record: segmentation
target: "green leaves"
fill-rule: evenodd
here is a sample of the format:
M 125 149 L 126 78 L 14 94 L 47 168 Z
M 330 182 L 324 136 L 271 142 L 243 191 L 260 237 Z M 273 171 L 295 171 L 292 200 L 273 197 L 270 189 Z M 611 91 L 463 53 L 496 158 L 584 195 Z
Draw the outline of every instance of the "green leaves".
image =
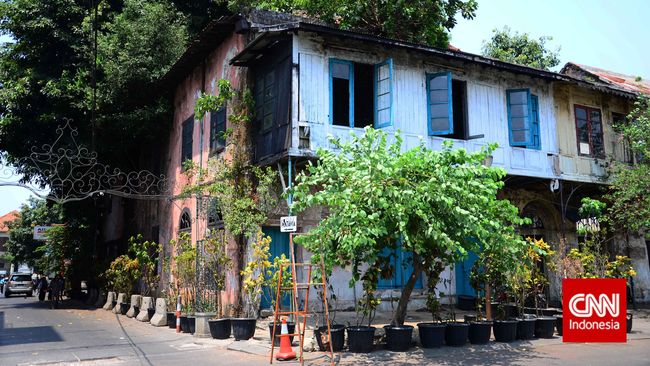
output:
M 504 61 L 545 70 L 548 70 L 556 66 L 560 63 L 559 54 L 560 49 L 552 50 L 547 49 L 546 42 L 553 39 L 551 37 L 543 36 L 536 40 L 532 38 L 526 33 L 520 34 L 517 32 L 511 33 L 510 27 L 506 26 L 502 30 L 494 29 L 492 38 L 488 41 L 483 43 L 482 50 L 482 55 Z

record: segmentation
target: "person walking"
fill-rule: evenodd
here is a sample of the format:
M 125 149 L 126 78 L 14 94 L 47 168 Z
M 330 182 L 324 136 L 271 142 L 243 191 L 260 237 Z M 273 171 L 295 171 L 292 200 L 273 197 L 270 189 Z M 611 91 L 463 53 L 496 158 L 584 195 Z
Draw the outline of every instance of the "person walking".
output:
M 40 302 L 43 302 L 47 293 L 48 287 L 49 284 L 45 275 L 42 275 L 37 286 L 38 290 L 38 297 Z
M 50 293 L 52 298 L 51 304 L 51 308 L 53 309 L 58 308 L 58 303 L 60 298 L 60 294 L 62 290 L 61 285 L 62 287 L 62 281 L 59 274 L 52 281 L 50 285 L 50 289 L 51 289 Z

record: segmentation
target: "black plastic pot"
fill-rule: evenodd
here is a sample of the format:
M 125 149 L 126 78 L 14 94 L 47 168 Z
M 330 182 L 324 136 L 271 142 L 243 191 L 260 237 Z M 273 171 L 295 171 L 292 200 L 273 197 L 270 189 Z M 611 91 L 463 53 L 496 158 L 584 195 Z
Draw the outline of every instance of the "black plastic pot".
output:
M 631 333 L 633 324 L 633 313 L 629 312 L 627 312 L 626 317 L 626 331 L 627 333 Z
M 474 322 L 477 321 L 477 316 L 475 315 L 464 315 L 463 317 L 465 322 L 468 323 Z
M 148 315 L 148 317 L 151 321 L 151 319 L 155 314 L 155 309 L 147 309 Z
M 280 338 L 282 322 L 278 322 L 276 325 L 275 342 L 275 346 L 279 346 L 281 338 Z M 291 334 L 295 333 L 295 323 L 293 322 L 287 322 L 288 333 Z M 269 334 L 270 340 L 273 336 L 273 322 L 272 322 L 268 324 L 269 332 Z M 294 337 L 290 335 L 290 342 L 292 343 Z
M 559 336 L 562 336 L 563 332 L 563 316 L 561 313 L 560 315 L 556 315 L 554 316 L 556 321 L 555 322 L 556 329 Z
M 536 319 L 531 317 L 532 318 L 518 318 L 517 331 L 517 339 L 527 340 L 535 337 L 535 333 Z
M 181 331 L 184 333 L 190 333 L 190 327 L 189 320 L 188 316 L 183 315 L 180 317 L 180 321 Z
M 440 347 L 444 345 L 445 334 L 446 324 L 442 323 L 418 323 L 417 326 L 418 326 L 420 342 L 423 348 L 433 348 Z
M 140 308 L 138 307 L 134 307 L 134 313 L 133 317 L 137 317 L 137 316 L 139 313 L 140 312 Z
M 464 295 L 458 295 L 458 303 L 457 305 L 458 309 L 468 311 L 475 310 L 476 302 L 476 297 Z
M 332 350 L 335 352 L 341 351 L 344 347 L 345 333 L 345 325 L 335 324 L 330 326 L 330 330 L 332 343 Z M 323 339 L 321 335 L 326 336 L 327 332 L 327 326 L 322 326 L 314 330 L 315 337 L 317 341 L 320 351 L 329 351 L 329 342 L 323 342 Z
M 386 334 L 387 349 L 394 352 L 402 352 L 406 351 L 411 347 L 412 343 L 412 335 L 414 327 L 409 325 L 397 326 L 392 326 L 388 325 L 384 327 Z
M 359 353 L 371 353 L 374 349 L 374 336 L 376 328 L 372 327 L 362 326 L 356 327 L 347 327 L 348 339 L 348 347 L 350 352 Z
M 196 318 L 192 316 L 188 316 L 189 333 L 192 334 L 196 333 L 195 332 Z
M 112 301 L 112 308 L 113 308 L 117 305 L 117 301 Z
M 469 323 L 469 330 L 468 337 L 471 344 L 484 344 L 488 343 L 492 332 L 492 321 L 475 321 Z
M 445 341 L 448 346 L 460 347 L 466 344 L 468 339 L 469 325 L 470 324 L 464 323 L 451 322 L 447 324 L 445 331 Z
M 175 329 L 176 327 L 176 316 L 175 312 L 168 312 L 166 313 L 167 319 L 167 324 L 170 329 Z
M 256 324 L 256 318 L 231 318 L 232 332 L 235 340 L 247 340 L 253 337 L 255 332 Z
M 518 309 L 516 305 L 512 304 L 504 304 L 505 314 L 506 312 L 506 317 L 510 318 L 514 318 L 518 317 Z
M 231 322 L 229 318 L 223 318 L 221 319 L 216 319 L 208 320 L 209 328 L 212 338 L 217 339 L 226 339 L 230 337 L 231 331 Z
M 515 340 L 517 335 L 518 321 L 516 320 L 495 320 L 493 323 L 493 329 L 495 341 L 500 342 L 511 342 Z
M 121 303 L 120 306 L 120 311 L 121 315 L 126 315 L 130 307 L 130 304 L 126 303 Z
M 540 338 L 553 338 L 555 325 L 555 317 L 543 316 L 545 317 L 538 317 L 535 324 L 535 328 L 534 333 L 535 337 Z

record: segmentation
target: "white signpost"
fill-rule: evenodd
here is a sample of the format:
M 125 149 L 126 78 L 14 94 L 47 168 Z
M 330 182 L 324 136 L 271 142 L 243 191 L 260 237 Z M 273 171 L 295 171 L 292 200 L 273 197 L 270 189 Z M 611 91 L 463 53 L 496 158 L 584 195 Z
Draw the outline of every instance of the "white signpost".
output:
M 283 232 L 296 232 L 297 230 L 297 216 L 282 216 L 280 220 L 280 231 Z
M 34 228 L 33 239 L 36 240 L 46 240 L 45 234 L 48 230 L 52 228 L 52 226 L 35 226 Z

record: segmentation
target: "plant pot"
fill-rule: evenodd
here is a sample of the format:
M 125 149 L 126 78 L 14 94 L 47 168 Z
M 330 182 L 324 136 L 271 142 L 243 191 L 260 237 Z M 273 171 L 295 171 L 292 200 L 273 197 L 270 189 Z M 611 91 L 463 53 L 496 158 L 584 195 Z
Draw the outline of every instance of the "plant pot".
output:
M 120 311 L 121 315 L 126 315 L 130 307 L 130 304 L 126 303 L 121 303 L 120 306 Z
M 332 345 L 332 350 L 335 352 L 341 351 L 344 347 L 345 333 L 345 326 L 340 324 L 334 324 L 330 326 L 330 330 Z M 329 351 L 329 342 L 323 342 L 322 336 L 326 336 L 327 330 L 327 326 L 322 326 L 314 330 L 314 334 L 321 352 Z
M 458 295 L 458 301 L 457 308 L 461 310 L 472 311 L 470 310 L 475 310 L 476 302 L 476 297 L 472 296 L 462 295 Z
M 511 342 L 515 340 L 517 335 L 518 321 L 516 320 L 495 320 L 493 323 L 493 327 L 494 337 L 496 342 Z
M 484 344 L 488 343 L 492 332 L 492 321 L 475 321 L 469 323 L 469 330 L 468 337 L 471 344 Z
M 412 343 L 412 335 L 414 327 L 409 325 L 397 326 L 392 326 L 388 325 L 384 327 L 386 335 L 386 339 L 387 349 L 394 352 L 402 352 L 407 351 L 411 347 Z
M 110 304 L 112 304 L 111 308 L 113 308 L 117 305 L 117 301 L 112 301 L 112 303 Z
M 218 319 L 208 320 L 209 328 L 212 338 L 217 339 L 226 339 L 230 337 L 231 331 L 231 322 L 229 318 Z
M 176 329 L 176 316 L 175 312 L 167 312 L 167 324 L 170 329 Z
M 627 333 L 631 333 L 633 324 L 633 313 L 629 312 L 627 312 L 626 317 L 626 331 Z
M 469 325 L 470 324 L 464 323 L 449 322 L 451 323 L 447 323 L 447 326 L 445 330 L 445 341 L 448 346 L 458 347 L 462 346 L 466 344 L 468 339 Z
M 419 332 L 420 342 L 423 348 L 434 348 L 443 346 L 444 344 L 446 324 L 442 323 L 419 323 L 417 324 Z
M 518 318 L 517 331 L 517 339 L 527 340 L 535 337 L 535 332 L 536 318 L 531 318 L 525 317 L 527 318 Z
M 514 318 L 518 317 L 518 309 L 516 305 L 512 304 L 504 304 L 505 316 L 508 318 Z
M 232 332 L 235 340 L 247 340 L 253 337 L 256 327 L 256 318 L 231 318 Z
M 155 309 L 147 309 L 148 315 L 148 319 L 152 319 L 155 314 Z
M 372 327 L 364 326 L 359 326 L 355 327 L 347 327 L 348 339 L 348 347 L 350 352 L 359 353 L 371 353 L 374 349 L 374 336 L 376 328 Z
M 182 316 L 180 317 L 180 321 L 181 331 L 184 333 L 190 333 L 190 329 L 189 318 L 186 316 Z
M 545 317 L 538 317 L 536 320 L 534 333 L 535 337 L 540 338 L 553 338 L 555 325 L 555 318 L 553 317 L 543 316 Z
M 192 334 L 194 334 L 196 329 L 196 318 L 193 316 L 188 316 L 189 333 Z
M 281 338 L 280 338 L 282 322 L 278 322 L 276 325 L 276 331 L 275 345 L 276 347 L 280 345 L 280 342 Z M 295 333 L 295 323 L 293 322 L 287 322 L 288 333 L 291 334 Z M 268 323 L 269 333 L 270 340 L 271 340 L 273 336 L 273 322 Z M 293 343 L 293 340 L 294 336 L 290 336 L 290 343 Z
M 134 318 L 137 317 L 138 313 L 139 315 L 140 308 L 136 306 L 134 306 L 134 312 L 133 316 Z
M 554 316 L 555 320 L 555 325 L 559 336 L 562 336 L 563 332 L 563 315 L 561 314 Z

